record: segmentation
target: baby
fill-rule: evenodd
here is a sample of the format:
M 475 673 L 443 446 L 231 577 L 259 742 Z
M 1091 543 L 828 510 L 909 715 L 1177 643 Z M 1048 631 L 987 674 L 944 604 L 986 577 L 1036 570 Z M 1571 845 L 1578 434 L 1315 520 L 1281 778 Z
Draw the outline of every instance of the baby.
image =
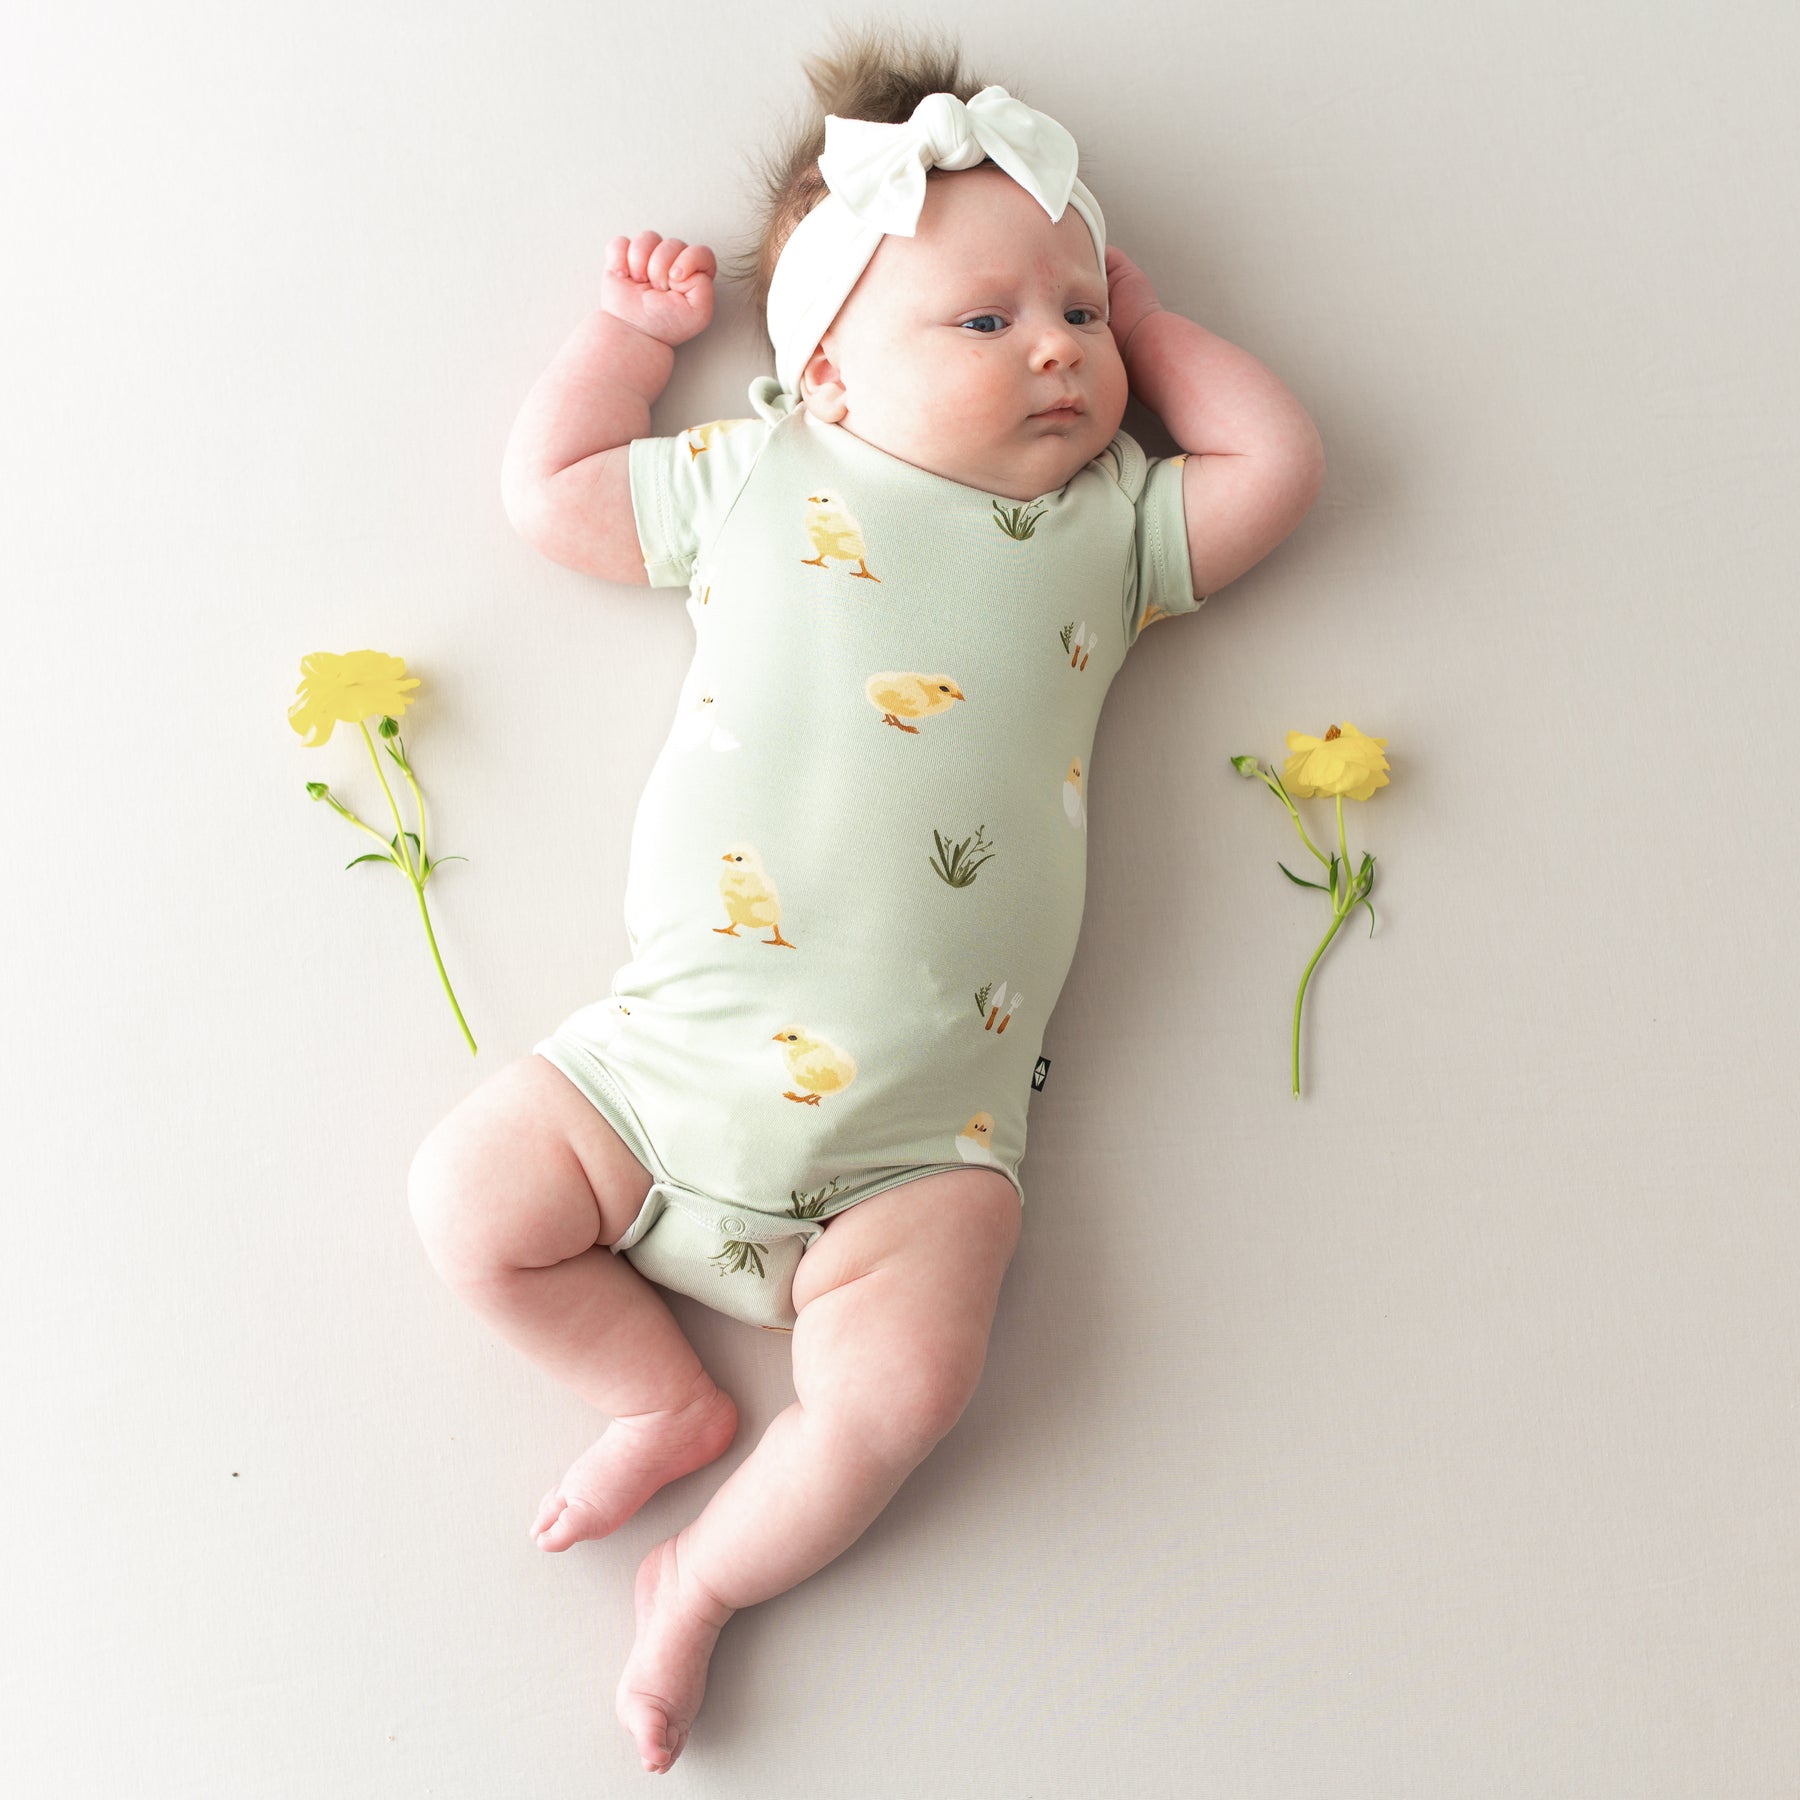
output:
M 408 1196 L 434 1267 L 487 1323 L 613 1421 L 544 1499 L 531 1533 L 550 1552 L 616 1531 L 664 1484 L 714 1461 L 733 1441 L 738 1420 L 656 1290 L 669 1289 L 790 1337 L 795 1398 L 693 1522 L 649 1551 L 636 1575 L 636 1639 L 615 1696 L 646 1770 L 667 1771 L 688 1741 L 718 1634 L 734 1612 L 788 1590 L 852 1545 L 964 1410 L 980 1377 L 1001 1282 L 1020 1233 L 1026 1108 L 1083 915 L 1091 745 L 1106 690 L 1145 625 L 1193 609 L 1281 542 L 1310 508 L 1323 475 L 1319 436 L 1301 406 L 1257 360 L 1160 304 L 1146 275 L 1107 237 L 1068 131 L 999 88 L 966 81 L 954 50 L 899 48 L 872 36 L 810 70 L 822 114 L 775 168 L 755 272 L 777 366 L 749 389 L 755 416 L 648 435 L 677 347 L 711 322 L 713 252 L 647 231 L 609 243 L 600 302 L 528 396 L 505 457 L 506 510 L 523 537 L 554 560 L 617 583 L 686 588 L 696 653 L 634 823 L 624 913 L 633 956 L 598 999 L 466 1098 L 419 1147 Z M 1185 453 L 1152 462 L 1120 427 L 1129 389 L 1160 417 Z

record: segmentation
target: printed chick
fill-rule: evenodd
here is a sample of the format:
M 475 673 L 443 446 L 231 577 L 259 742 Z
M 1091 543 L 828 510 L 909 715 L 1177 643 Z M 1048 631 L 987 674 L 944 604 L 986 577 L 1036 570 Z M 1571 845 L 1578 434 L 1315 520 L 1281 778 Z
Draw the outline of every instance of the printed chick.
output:
M 866 679 L 865 691 L 870 701 L 882 715 L 882 722 L 917 735 L 919 727 L 903 723 L 901 718 L 922 718 L 946 711 L 957 701 L 966 699 L 958 683 L 948 675 L 929 675 L 901 672 L 879 672 Z
M 999 1166 L 998 1160 L 992 1151 L 993 1115 L 985 1110 L 976 1112 L 962 1128 L 955 1140 L 957 1152 L 963 1161 Z
M 593 1040 L 602 1045 L 608 1045 L 618 1036 L 630 1014 L 630 1007 L 623 999 L 613 995 L 589 1008 L 583 1017 Z
M 719 437 L 737 427 L 750 421 L 738 419 L 717 420 L 688 428 L 685 437 L 691 461 L 704 451 L 713 447 Z
M 821 1038 L 811 1035 L 801 1026 L 791 1024 L 775 1034 L 773 1040 L 781 1044 L 788 1069 L 795 1083 L 807 1092 L 800 1093 L 784 1090 L 784 1097 L 792 1101 L 817 1106 L 822 1096 L 843 1090 L 855 1077 L 858 1068 L 850 1054 Z
M 1062 788 L 1063 806 L 1067 817 L 1072 825 L 1079 827 L 1085 823 L 1086 810 L 1083 789 L 1083 778 L 1080 760 L 1077 756 L 1071 761 Z
M 716 751 L 727 751 L 741 748 L 740 741 L 719 723 L 715 695 L 704 691 L 679 712 L 673 731 L 675 742 L 683 748 L 710 748 Z
M 866 548 L 860 525 L 837 495 L 824 491 L 807 495 L 808 510 L 805 521 L 805 533 L 816 555 L 802 559 L 802 563 L 825 567 L 827 558 L 858 561 L 859 568 L 851 573 L 856 577 L 879 581 L 866 567 Z
M 723 853 L 722 859 L 728 866 L 719 878 L 719 889 L 723 903 L 732 923 L 726 927 L 711 928 L 719 934 L 736 935 L 738 925 L 744 925 L 756 929 L 772 925 L 775 933 L 773 938 L 758 940 L 766 944 L 797 947 L 782 936 L 779 927 L 781 908 L 777 889 L 763 865 L 759 852 L 751 844 L 739 842 Z

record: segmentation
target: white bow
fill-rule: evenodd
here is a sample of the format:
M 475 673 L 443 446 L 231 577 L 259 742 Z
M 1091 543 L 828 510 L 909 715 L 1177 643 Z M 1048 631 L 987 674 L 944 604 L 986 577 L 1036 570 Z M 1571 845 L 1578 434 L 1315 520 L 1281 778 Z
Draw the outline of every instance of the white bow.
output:
M 777 375 L 752 383 L 751 398 L 759 413 L 772 419 L 794 409 L 801 371 L 887 234 L 914 236 L 926 193 L 928 168 L 964 169 L 990 159 L 1039 203 L 1054 223 L 1072 205 L 1089 229 L 1101 277 L 1105 279 L 1106 225 L 1098 202 L 1078 177 L 1078 145 L 1064 126 L 992 84 L 965 102 L 945 91 L 924 96 L 905 123 L 884 123 L 826 115 L 826 147 L 817 163 L 830 191 L 792 230 L 772 272 L 767 309 L 769 335 L 776 351 Z
M 1080 156 L 1073 136 L 1058 122 L 1013 97 L 1002 86 L 988 85 L 966 103 L 947 91 L 925 96 L 905 123 L 884 123 L 826 115 L 826 147 L 817 164 L 828 186 L 862 222 L 890 234 L 913 236 L 926 193 L 926 172 L 932 165 L 958 171 L 990 159 L 1042 205 L 1053 222 L 1061 219 L 1075 181 Z

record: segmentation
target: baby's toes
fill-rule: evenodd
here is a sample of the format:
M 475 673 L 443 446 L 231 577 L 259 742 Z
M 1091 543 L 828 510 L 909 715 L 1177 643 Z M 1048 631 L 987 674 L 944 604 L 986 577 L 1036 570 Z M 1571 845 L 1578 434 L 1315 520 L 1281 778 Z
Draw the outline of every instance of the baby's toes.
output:
M 559 1509 L 550 1523 L 540 1529 L 537 1535 L 538 1546 L 545 1551 L 562 1551 L 579 1542 L 608 1535 L 616 1527 L 596 1507 L 579 1498 L 559 1502 Z
M 536 1539 L 557 1520 L 568 1505 L 559 1487 L 549 1491 L 543 1499 L 529 1534 Z
M 621 1720 L 631 1732 L 645 1769 L 650 1772 L 665 1772 L 671 1767 L 684 1746 L 686 1734 L 661 1703 L 652 1697 L 637 1692 L 621 1696 L 618 1709 Z

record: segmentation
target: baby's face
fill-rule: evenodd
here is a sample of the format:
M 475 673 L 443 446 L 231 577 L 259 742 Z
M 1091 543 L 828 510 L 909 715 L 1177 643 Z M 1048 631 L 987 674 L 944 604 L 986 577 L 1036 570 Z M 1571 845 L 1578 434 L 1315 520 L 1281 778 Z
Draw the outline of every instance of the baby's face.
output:
M 995 165 L 984 163 L 967 170 L 930 175 L 915 236 L 885 236 L 802 374 L 802 398 L 809 412 L 920 468 L 999 496 L 1026 501 L 1058 489 L 1105 448 L 1120 427 L 1128 394 L 1127 375 L 1107 322 L 1108 291 L 1088 227 L 1072 206 L 1053 224 L 1036 200 Z M 1034 417 L 1074 395 L 1079 411 Z

